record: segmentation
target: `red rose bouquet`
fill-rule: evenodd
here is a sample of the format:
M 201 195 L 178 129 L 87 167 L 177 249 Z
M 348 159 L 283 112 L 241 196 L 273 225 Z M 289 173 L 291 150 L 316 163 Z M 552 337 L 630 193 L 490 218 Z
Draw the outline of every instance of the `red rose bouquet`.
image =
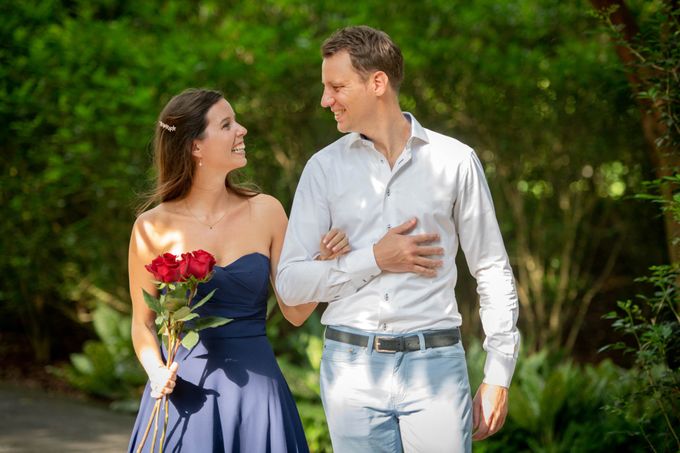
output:
M 221 326 L 231 321 L 231 319 L 216 317 L 200 317 L 196 310 L 208 301 L 214 295 L 215 289 L 198 302 L 192 304 L 198 285 L 211 279 L 216 261 L 213 255 L 203 250 L 198 250 L 188 253 L 183 253 L 180 258 L 170 253 L 164 253 L 144 267 L 154 275 L 160 296 L 155 297 L 143 290 L 144 299 L 149 308 L 157 314 L 156 321 L 158 332 L 165 342 L 167 357 L 165 366 L 169 369 L 181 344 L 189 350 L 195 346 L 199 338 L 198 332 L 204 329 Z M 136 452 L 141 452 L 153 423 L 155 419 L 151 448 L 153 453 L 158 429 L 158 421 L 162 400 L 164 404 L 164 423 L 159 444 L 159 452 L 163 451 L 165 435 L 168 421 L 168 399 L 166 395 L 156 401 L 143 437 Z

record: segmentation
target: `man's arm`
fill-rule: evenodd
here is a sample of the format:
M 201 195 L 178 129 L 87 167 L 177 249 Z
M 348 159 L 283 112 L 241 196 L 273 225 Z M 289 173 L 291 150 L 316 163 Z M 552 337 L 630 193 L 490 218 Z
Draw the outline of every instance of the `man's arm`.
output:
M 471 274 L 475 277 L 480 301 L 480 316 L 486 337 L 483 346 L 487 354 L 484 370 L 484 379 L 473 401 L 473 422 L 476 432 L 473 438 L 479 440 L 489 436 L 502 427 L 507 413 L 507 391 L 513 375 L 518 353 L 520 337 L 516 325 L 518 314 L 518 301 L 513 275 L 497 221 L 489 188 L 485 178 L 482 166 L 474 152 L 470 151 L 469 159 L 460 165 L 458 179 L 459 189 L 454 208 L 454 217 L 460 240 Z
M 351 251 L 345 255 L 326 261 L 314 261 L 318 253 L 318 239 L 331 229 L 331 215 L 327 195 L 327 181 L 319 161 L 313 157 L 307 164 L 301 176 L 295 195 L 276 279 L 277 290 L 284 303 L 288 305 L 297 305 L 311 301 L 332 302 L 346 295 L 354 293 L 381 272 L 374 258 L 372 247 L 366 247 Z
M 382 272 L 411 272 L 430 277 L 436 275 L 436 269 L 442 265 L 441 260 L 427 257 L 444 254 L 442 247 L 426 245 L 439 239 L 437 234 L 407 235 L 417 224 L 417 219 L 410 219 L 402 224 L 392 228 L 374 245 L 354 250 L 338 258 L 326 261 L 313 261 L 318 254 L 318 244 L 314 239 L 326 233 L 331 226 L 331 215 L 326 194 L 326 179 L 318 162 L 313 157 L 305 168 L 296 191 L 276 281 L 277 291 L 285 304 L 296 305 L 311 301 L 332 302 L 357 291 Z
M 480 316 L 486 337 L 483 346 L 487 354 L 484 372 L 484 383 L 509 387 L 516 361 L 519 345 L 519 333 L 516 326 L 518 314 L 518 301 L 513 275 L 495 214 L 490 192 L 480 162 L 471 150 L 468 160 L 461 164 L 459 171 L 459 192 L 454 207 L 454 217 L 463 251 L 471 273 L 477 282 L 477 290 L 480 300 Z

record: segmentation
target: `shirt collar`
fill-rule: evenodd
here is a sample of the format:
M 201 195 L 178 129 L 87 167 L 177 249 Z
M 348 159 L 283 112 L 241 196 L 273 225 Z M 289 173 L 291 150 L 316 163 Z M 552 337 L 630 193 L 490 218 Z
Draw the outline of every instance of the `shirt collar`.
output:
M 411 125 L 411 132 L 408 141 L 412 141 L 413 139 L 417 139 L 424 143 L 429 143 L 429 139 L 427 134 L 425 130 L 416 119 L 410 112 L 403 112 L 404 117 L 408 120 Z M 354 132 L 349 134 L 349 140 L 350 146 L 354 145 L 357 142 L 370 141 L 370 139 L 362 134 Z
M 406 118 L 411 124 L 411 135 L 409 139 L 416 138 L 420 140 L 424 143 L 429 143 L 429 139 L 427 134 L 425 130 L 412 114 L 409 112 L 402 112 Z

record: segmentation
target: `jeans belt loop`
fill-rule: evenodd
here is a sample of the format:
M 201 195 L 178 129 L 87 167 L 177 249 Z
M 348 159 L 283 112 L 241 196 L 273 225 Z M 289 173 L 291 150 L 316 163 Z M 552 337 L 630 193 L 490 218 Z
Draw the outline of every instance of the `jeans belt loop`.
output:
M 369 355 L 373 353 L 374 349 L 374 341 L 375 335 L 371 333 L 368 334 L 367 352 Z
M 418 334 L 417 334 L 419 339 L 420 351 L 422 352 L 426 350 L 426 345 L 424 336 L 422 332 L 418 332 Z

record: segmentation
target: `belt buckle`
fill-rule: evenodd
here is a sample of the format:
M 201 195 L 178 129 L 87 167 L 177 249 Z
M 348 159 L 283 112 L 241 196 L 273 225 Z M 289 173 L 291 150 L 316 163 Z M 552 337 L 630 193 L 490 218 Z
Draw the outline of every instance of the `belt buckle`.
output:
M 401 339 L 398 337 L 384 337 L 376 336 L 374 342 L 374 350 L 378 352 L 385 353 L 395 353 L 398 351 L 395 349 L 383 349 L 381 346 L 381 340 L 394 340 L 398 341 Z

